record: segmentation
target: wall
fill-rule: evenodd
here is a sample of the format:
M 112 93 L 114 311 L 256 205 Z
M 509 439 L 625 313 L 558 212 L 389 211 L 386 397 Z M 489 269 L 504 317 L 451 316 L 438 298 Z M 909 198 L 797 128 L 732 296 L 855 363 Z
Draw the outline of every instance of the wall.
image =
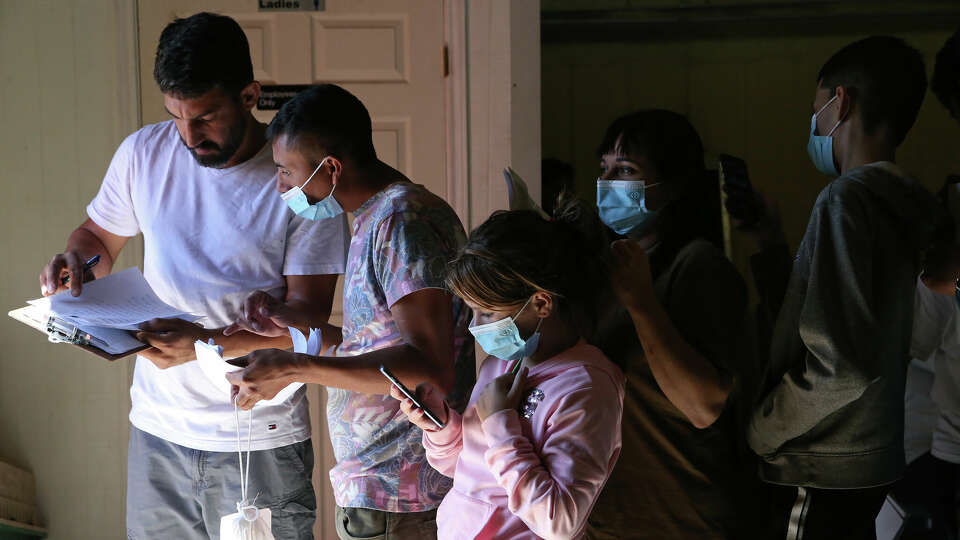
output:
M 508 197 L 502 169 L 510 166 L 527 182 L 532 196 L 540 197 L 540 95 L 541 91 L 538 4 L 531 0 L 467 0 L 466 31 L 467 95 L 467 132 L 469 159 L 470 213 L 465 226 L 468 231 L 484 222 L 494 210 L 508 209 Z
M 814 169 L 806 153 L 812 101 L 818 70 L 835 50 L 870 33 L 839 21 L 829 33 L 804 34 L 805 26 L 794 25 L 786 35 L 724 36 L 703 40 L 687 33 L 653 41 L 633 40 L 620 42 L 550 42 L 542 48 L 543 155 L 574 163 L 578 189 L 582 197 L 593 201 L 598 164 L 594 151 L 607 125 L 619 114 L 643 108 L 666 108 L 686 114 L 704 139 L 707 165 L 715 168 L 718 153 L 729 153 L 746 159 L 754 186 L 779 200 L 788 242 L 795 248 L 802 237 L 812 204 L 828 180 Z M 960 171 L 960 130 L 932 94 L 928 93 L 917 121 L 897 158 L 903 167 L 933 190 L 941 185 L 947 173 Z M 949 34 L 939 23 L 935 29 L 918 28 L 897 34 L 922 52 L 931 74 L 935 55 Z M 734 235 L 734 260 L 748 278 L 747 256 L 754 246 L 743 237 Z
M 123 137 L 138 127 L 135 14 L 132 2 L 105 0 L 81 3 L 54 1 L 0 2 L 0 177 L 3 193 L 0 203 L 0 253 L 4 254 L 4 278 L 0 283 L 0 303 L 5 311 L 22 305 L 24 300 L 39 296 L 38 272 L 50 258 L 63 249 L 68 234 L 85 218 L 84 206 L 95 195 L 111 156 Z M 0 324 L 0 459 L 31 470 L 36 474 L 40 513 L 53 540 L 125 538 L 123 507 L 131 363 L 120 361 L 112 364 L 67 346 L 48 344 L 40 333 L 4 317 Z M 118 266 L 127 267 L 143 258 L 137 241 L 129 244 Z

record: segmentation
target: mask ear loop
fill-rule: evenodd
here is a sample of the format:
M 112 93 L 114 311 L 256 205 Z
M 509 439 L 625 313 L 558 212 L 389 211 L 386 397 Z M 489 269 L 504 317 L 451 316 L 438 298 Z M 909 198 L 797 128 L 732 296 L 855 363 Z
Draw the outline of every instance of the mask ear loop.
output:
M 813 115 L 818 117 L 832 102 L 836 100 L 838 96 L 835 94 L 830 100 L 821 107 L 822 108 Z
M 824 104 L 824 106 L 813 116 L 817 117 L 833 102 L 839 97 L 836 93 L 828 102 Z M 832 128 L 825 136 L 830 137 L 843 121 L 843 118 L 839 118 L 836 123 Z
M 518 372 L 520 367 L 523 362 L 524 358 L 519 358 L 515 363 L 512 369 L 511 368 L 511 372 L 514 376 Z M 539 330 L 544 319 L 538 317 L 538 322 L 536 327 L 533 333 L 531 333 L 531 337 L 539 332 Z M 527 338 L 529 341 L 530 337 Z
M 831 130 L 828 132 L 826 136 L 830 137 L 839 126 L 843 120 L 844 119 L 838 119 L 838 120 Z
M 325 163 L 329 157 L 329 156 L 323 159 L 313 172 L 304 183 L 300 187 L 301 190 L 308 184 L 319 170 Z
M 521 309 L 515 315 L 510 318 L 515 321 L 518 316 L 520 315 L 530 302 L 532 300 L 532 296 L 530 296 Z
M 330 193 L 325 199 L 332 197 L 337 185 L 336 183 L 333 183 L 333 185 Z
M 532 295 L 518 313 L 513 317 L 514 323 L 516 319 L 525 308 L 532 300 Z M 538 322 L 536 327 L 533 333 L 530 334 L 532 335 L 537 333 L 543 321 L 543 318 L 538 317 Z
M 534 334 L 538 333 L 542 323 L 544 319 L 538 317 L 538 322 L 533 333 Z

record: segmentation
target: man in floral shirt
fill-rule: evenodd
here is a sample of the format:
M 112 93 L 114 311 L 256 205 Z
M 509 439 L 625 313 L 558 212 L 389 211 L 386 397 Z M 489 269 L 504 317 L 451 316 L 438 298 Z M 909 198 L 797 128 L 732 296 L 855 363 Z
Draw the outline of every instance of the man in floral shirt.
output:
M 421 443 L 422 431 L 409 422 L 389 394 L 390 384 L 379 372 L 379 365 L 385 365 L 410 388 L 426 380 L 450 393 L 453 403 L 469 392 L 474 372 L 472 342 L 465 339 L 470 312 L 443 287 L 446 265 L 466 239 L 458 217 L 446 202 L 376 158 L 372 143 L 370 117 L 359 99 L 336 85 L 321 85 L 301 93 L 281 109 L 268 130 L 278 169 L 278 186 L 293 211 L 308 219 L 323 219 L 344 211 L 353 212 L 354 223 L 345 276 L 342 339 L 333 356 L 314 357 L 276 350 L 257 351 L 236 362 L 247 367 L 230 378 L 239 388 L 239 403 L 245 408 L 270 397 L 292 381 L 325 384 L 329 391 L 327 416 L 337 464 L 330 472 L 338 507 L 337 528 L 342 539 L 378 537 L 436 537 L 435 510 L 450 486 L 450 480 L 428 466 Z M 247 317 L 237 325 L 266 332 L 285 326 L 308 326 L 294 305 L 256 294 L 248 300 Z M 338 342 L 328 327 L 324 333 L 324 349 Z

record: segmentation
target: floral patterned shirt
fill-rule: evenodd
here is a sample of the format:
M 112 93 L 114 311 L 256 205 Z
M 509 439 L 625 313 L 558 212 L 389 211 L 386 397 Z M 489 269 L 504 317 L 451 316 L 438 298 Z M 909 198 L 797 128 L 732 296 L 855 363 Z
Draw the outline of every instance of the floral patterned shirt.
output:
M 405 181 L 391 184 L 376 194 L 354 213 L 353 234 L 349 250 L 344 287 L 343 342 L 337 350 L 337 356 L 351 356 L 403 344 L 403 340 L 389 308 L 406 295 L 428 288 L 443 288 L 446 266 L 466 240 L 460 219 L 448 204 L 422 186 Z M 337 464 L 329 473 L 338 506 L 368 508 L 391 512 L 419 512 L 436 508 L 452 484 L 450 479 L 431 468 L 426 461 L 421 430 L 409 422 L 392 396 L 360 393 L 328 387 L 327 418 Z M 473 372 L 472 341 L 466 340 L 469 311 L 457 298 L 453 305 L 457 339 L 458 390 L 467 395 L 472 382 L 460 375 L 465 372 Z

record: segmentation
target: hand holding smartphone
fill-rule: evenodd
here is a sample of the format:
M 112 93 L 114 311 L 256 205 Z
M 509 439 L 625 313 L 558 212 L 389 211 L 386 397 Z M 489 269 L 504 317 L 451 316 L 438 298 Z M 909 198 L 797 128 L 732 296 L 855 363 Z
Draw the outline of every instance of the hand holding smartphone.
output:
M 725 206 L 730 216 L 740 221 L 740 228 L 751 228 L 757 225 L 760 220 L 763 211 L 758 203 L 758 199 L 749 179 L 746 163 L 742 159 L 722 153 L 719 157 L 719 173 L 723 186 L 723 190 L 726 194 Z
M 385 366 L 381 365 L 379 369 L 382 374 L 408 399 L 418 408 L 422 411 L 427 418 L 440 429 L 444 428 L 445 424 L 439 420 L 439 416 L 434 413 L 423 405 L 417 398 L 414 392 L 403 385 Z

